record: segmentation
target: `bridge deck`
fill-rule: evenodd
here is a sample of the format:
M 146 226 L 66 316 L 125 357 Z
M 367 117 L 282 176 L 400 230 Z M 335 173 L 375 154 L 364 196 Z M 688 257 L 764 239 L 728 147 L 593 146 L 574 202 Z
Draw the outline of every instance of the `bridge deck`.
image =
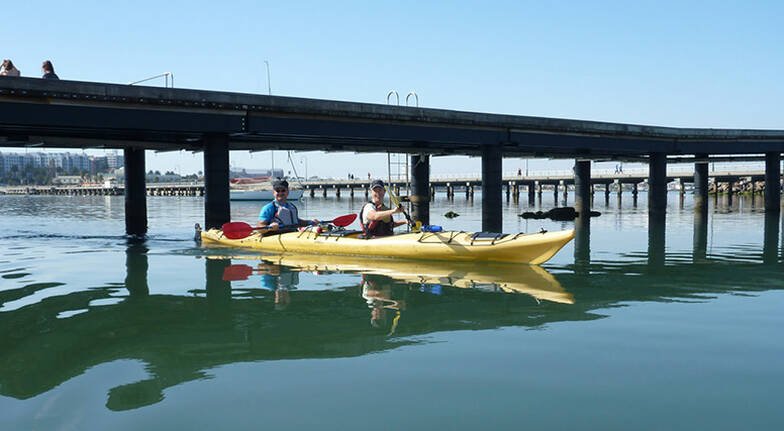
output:
M 666 127 L 459 111 L 197 90 L 133 86 L 114 84 L 7 77 L 0 81 L 0 146 L 84 147 L 119 148 L 131 147 L 164 150 L 202 150 L 204 135 L 218 134 L 229 135 L 229 148 L 233 150 L 262 150 L 275 149 L 480 155 L 484 146 L 502 145 L 503 156 L 600 157 L 643 156 L 652 153 L 681 154 L 754 154 L 784 151 L 784 130 L 708 129 Z

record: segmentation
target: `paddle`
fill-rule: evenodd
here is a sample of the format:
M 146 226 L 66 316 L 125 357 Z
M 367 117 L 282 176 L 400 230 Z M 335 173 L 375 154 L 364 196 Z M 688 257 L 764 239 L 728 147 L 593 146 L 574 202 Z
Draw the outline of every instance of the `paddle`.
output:
M 387 186 L 386 188 L 389 195 L 391 201 L 394 206 L 402 208 L 401 201 L 393 191 L 391 187 Z M 422 223 L 418 221 L 416 224 L 413 223 L 408 213 L 403 209 L 403 214 L 408 222 L 409 226 L 412 226 L 412 232 L 419 232 Z
M 222 281 L 233 281 L 246 280 L 253 273 L 253 269 L 251 266 L 242 264 L 234 264 L 225 268 L 222 277 Z
M 230 239 L 242 239 L 252 234 L 254 230 L 270 230 L 269 227 L 254 227 L 247 223 L 243 222 L 230 222 L 222 225 L 222 229 L 224 236 Z M 330 221 L 326 221 L 321 223 L 330 223 L 338 227 L 344 227 L 350 225 L 356 218 L 358 214 L 345 214 L 347 215 L 340 216 Z

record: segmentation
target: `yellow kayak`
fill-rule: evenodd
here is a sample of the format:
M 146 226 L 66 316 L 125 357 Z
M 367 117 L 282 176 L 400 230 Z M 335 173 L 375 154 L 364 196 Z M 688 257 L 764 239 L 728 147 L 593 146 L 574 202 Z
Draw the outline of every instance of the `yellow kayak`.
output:
M 566 291 L 554 276 L 539 266 L 528 265 L 524 266 L 490 262 L 472 263 L 467 262 L 457 263 L 438 261 L 414 261 L 352 256 L 327 256 L 311 254 L 287 254 L 266 255 L 261 258 L 264 262 L 296 269 L 298 271 L 341 272 L 351 272 L 380 275 L 403 282 L 421 284 L 438 284 L 463 288 L 510 293 L 527 294 L 537 299 L 566 304 L 574 304 L 574 298 L 572 294 Z
M 212 229 L 200 232 L 203 245 L 218 245 L 253 249 L 265 252 L 368 256 L 375 256 L 410 259 L 457 261 L 487 261 L 534 264 L 544 263 L 551 258 L 575 236 L 573 230 L 524 234 L 491 234 L 454 231 L 408 233 L 369 239 L 363 239 L 358 231 L 318 233 L 311 230 L 268 235 L 257 231 L 242 239 L 230 239 L 225 237 L 220 229 Z

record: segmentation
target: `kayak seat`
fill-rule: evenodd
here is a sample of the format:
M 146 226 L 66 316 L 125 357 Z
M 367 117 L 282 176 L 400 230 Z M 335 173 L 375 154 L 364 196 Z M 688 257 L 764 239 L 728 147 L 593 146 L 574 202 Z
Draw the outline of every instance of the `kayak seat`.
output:
M 498 240 L 502 239 L 508 235 L 508 234 L 492 232 L 477 232 L 471 235 L 471 242 L 472 246 L 476 241 L 490 241 L 492 245 Z

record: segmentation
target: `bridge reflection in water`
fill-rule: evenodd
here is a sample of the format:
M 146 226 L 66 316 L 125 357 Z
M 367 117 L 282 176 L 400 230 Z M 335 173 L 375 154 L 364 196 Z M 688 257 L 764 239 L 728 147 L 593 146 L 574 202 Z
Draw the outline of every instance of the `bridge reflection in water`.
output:
M 649 258 L 636 263 L 612 264 L 591 262 L 589 241 L 590 226 L 578 224 L 574 264 L 547 271 L 541 267 L 385 261 L 315 256 L 268 256 L 258 259 L 212 256 L 204 259 L 205 285 L 191 288 L 191 296 L 152 294 L 148 277 L 148 249 L 143 245 L 127 246 L 125 282 L 53 297 L 0 315 L 0 373 L 0 394 L 23 400 L 48 391 L 95 366 L 120 359 L 136 359 L 146 364 L 147 378 L 109 389 L 106 406 L 113 410 L 129 410 L 162 401 L 166 389 L 187 381 L 207 378 L 210 369 L 224 364 L 266 360 L 354 357 L 426 341 L 421 336 L 440 331 L 489 329 L 509 326 L 543 328 L 552 322 L 579 321 L 604 318 L 600 310 L 631 301 L 671 301 L 678 298 L 702 299 L 722 293 L 763 291 L 783 288 L 779 251 L 779 221 L 772 218 L 765 225 L 765 244 L 757 250 L 750 250 L 743 260 L 713 259 L 706 251 L 705 223 L 695 222 L 693 261 L 665 262 L 663 225 L 651 224 Z M 34 293 L 42 285 L 32 285 L 0 292 L 0 304 Z M 111 305 L 90 308 L 88 312 L 62 317 L 63 311 L 84 308 L 92 301 L 119 297 L 124 298 Z M 301 280 L 325 276 L 328 287 L 317 289 Z M 259 287 L 235 282 L 249 279 Z

